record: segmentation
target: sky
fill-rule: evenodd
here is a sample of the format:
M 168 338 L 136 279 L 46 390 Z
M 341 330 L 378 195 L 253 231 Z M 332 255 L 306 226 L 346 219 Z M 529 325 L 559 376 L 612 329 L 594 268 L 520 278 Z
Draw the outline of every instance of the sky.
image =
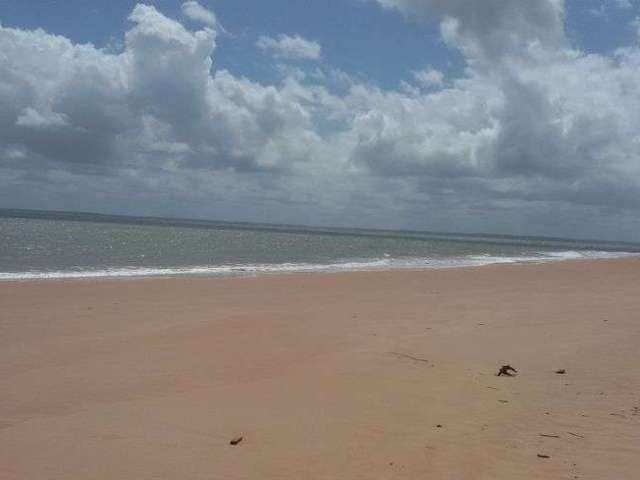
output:
M 67 0 L 0 0 L 0 208 L 29 208 L 312 225 L 540 235 L 640 241 L 640 0 L 275 0 L 159 0 L 154 2 Z

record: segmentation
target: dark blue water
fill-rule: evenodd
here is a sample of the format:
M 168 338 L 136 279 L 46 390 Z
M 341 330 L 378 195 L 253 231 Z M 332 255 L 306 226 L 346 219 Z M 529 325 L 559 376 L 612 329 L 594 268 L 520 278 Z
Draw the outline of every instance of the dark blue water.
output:
M 182 275 L 243 275 L 259 273 L 441 268 L 506 263 L 555 261 L 571 259 L 616 257 L 640 252 L 640 245 L 627 243 L 599 242 L 521 237 L 368 230 L 332 229 L 183 220 L 122 217 L 109 217 L 100 215 L 0 210 L 0 279 L 83 278 Z

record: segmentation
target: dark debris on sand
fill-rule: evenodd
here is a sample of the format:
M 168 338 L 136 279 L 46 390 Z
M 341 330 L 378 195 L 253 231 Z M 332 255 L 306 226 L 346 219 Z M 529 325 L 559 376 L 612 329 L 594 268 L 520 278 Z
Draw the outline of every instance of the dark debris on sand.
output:
M 509 365 L 505 365 L 501 366 L 497 374 L 497 376 L 503 376 L 501 375 L 510 376 L 514 376 L 514 374 L 518 372 L 517 371 L 516 369 Z

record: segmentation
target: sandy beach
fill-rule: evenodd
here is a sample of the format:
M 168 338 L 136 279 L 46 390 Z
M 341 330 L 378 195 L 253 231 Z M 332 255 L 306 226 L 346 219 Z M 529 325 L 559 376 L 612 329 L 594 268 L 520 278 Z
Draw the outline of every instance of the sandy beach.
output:
M 421 271 L 283 275 L 248 278 L 182 278 L 127 281 L 68 281 L 0 283 L 0 475 L 1 479 L 506 479 L 640 479 L 640 259 Z M 516 377 L 495 376 L 504 363 L 518 369 Z M 236 436 L 244 437 L 237 446 L 228 444 Z

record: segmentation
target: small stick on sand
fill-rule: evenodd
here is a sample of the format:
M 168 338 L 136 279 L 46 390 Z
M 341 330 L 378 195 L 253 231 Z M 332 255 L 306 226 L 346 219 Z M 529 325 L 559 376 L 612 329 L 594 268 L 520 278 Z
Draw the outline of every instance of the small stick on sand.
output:
M 585 438 L 584 436 L 571 432 L 566 432 L 569 434 L 576 437 L 581 438 Z
M 561 437 L 557 435 L 547 434 L 540 434 L 541 437 L 554 438 L 559 438 Z
M 233 438 L 229 443 L 234 446 L 240 444 L 238 443 L 242 442 L 243 438 L 242 436 L 238 436 L 238 437 Z
M 417 357 L 407 354 L 396 352 L 390 352 L 393 354 L 399 357 L 406 358 L 416 361 L 421 362 L 428 363 L 430 362 L 426 359 L 421 358 Z
M 536 455 L 540 458 L 544 458 L 547 459 L 551 457 L 548 455 L 542 454 L 538 454 Z

